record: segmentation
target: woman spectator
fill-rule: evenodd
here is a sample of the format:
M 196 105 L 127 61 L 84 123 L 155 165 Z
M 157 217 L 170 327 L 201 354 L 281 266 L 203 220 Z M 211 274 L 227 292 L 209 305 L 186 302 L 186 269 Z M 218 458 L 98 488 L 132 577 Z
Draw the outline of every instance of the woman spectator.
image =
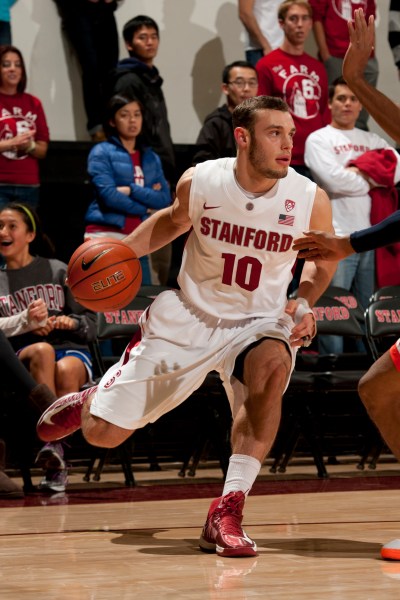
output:
M 86 224 L 85 239 L 96 237 L 113 237 L 121 240 L 132 231 L 155 210 L 163 208 L 170 204 L 170 191 L 164 176 L 160 159 L 150 148 L 141 145 L 140 136 L 143 120 L 142 107 L 138 100 L 131 96 L 118 94 L 113 96 L 109 102 L 105 127 L 109 136 L 107 141 L 99 143 L 92 148 L 88 158 L 88 170 L 95 192 L 95 197 L 88 209 L 86 216 Z M 144 284 L 151 284 L 148 256 L 141 259 Z
M 38 161 L 46 156 L 49 138 L 49 132 L 44 112 L 40 100 L 34 96 L 25 92 L 27 82 L 27 78 L 24 61 L 21 52 L 13 45 L 0 46 L 0 208 L 12 200 L 21 201 L 36 208 L 39 200 L 39 168 Z
M 92 382 L 92 366 L 90 353 L 87 343 L 95 338 L 97 322 L 96 313 L 85 309 L 75 301 L 69 289 L 65 284 L 67 266 L 58 260 L 46 257 L 52 253 L 47 240 L 41 233 L 40 223 L 34 209 L 18 203 L 11 203 L 0 210 L 0 252 L 5 261 L 5 268 L 0 271 L 0 317 L 8 317 L 20 313 L 26 309 L 33 299 L 42 298 L 46 303 L 49 316 L 45 324 L 41 324 L 32 331 L 11 337 L 10 341 L 21 360 L 26 366 L 37 383 L 46 385 L 58 397 L 79 390 L 84 384 Z M 66 483 L 66 472 L 61 443 L 45 446 L 39 454 L 37 462 L 48 468 L 44 479 L 41 484 L 41 488 L 53 491 L 64 491 Z

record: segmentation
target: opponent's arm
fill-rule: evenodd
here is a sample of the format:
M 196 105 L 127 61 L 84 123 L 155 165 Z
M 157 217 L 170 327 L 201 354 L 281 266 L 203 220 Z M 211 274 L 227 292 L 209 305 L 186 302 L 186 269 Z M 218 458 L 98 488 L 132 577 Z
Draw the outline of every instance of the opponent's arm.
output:
M 366 81 L 364 74 L 365 68 L 374 46 L 375 40 L 374 17 L 370 16 L 367 23 L 362 9 L 355 9 L 354 14 L 354 27 L 351 21 L 348 23 L 350 42 L 343 64 L 343 77 L 368 112 L 376 121 L 396 142 L 400 143 L 400 108 L 386 96 Z
M 319 231 L 311 231 L 305 232 L 304 237 L 296 239 L 294 242 L 293 249 L 298 251 L 298 257 L 308 261 L 318 259 L 332 261 L 338 261 L 356 252 L 359 253 L 392 244 L 400 241 L 400 211 L 399 209 L 377 224 L 368 228 L 354 232 L 349 235 L 342 237 Z
M 193 172 L 193 168 L 189 168 L 182 176 L 177 184 L 175 201 L 172 205 L 155 213 L 145 221 L 128 236 L 122 241 L 131 247 L 138 257 L 146 255 L 159 249 L 190 229 L 191 225 L 191 221 L 189 215 L 189 196 Z

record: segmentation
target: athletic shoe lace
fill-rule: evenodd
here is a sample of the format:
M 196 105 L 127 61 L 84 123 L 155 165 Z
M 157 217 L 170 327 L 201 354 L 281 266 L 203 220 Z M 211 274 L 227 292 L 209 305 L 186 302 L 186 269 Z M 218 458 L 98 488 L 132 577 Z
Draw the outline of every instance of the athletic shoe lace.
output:
M 219 522 L 222 533 L 239 537 L 243 537 L 243 531 L 241 527 L 242 516 L 243 500 L 239 495 L 239 498 L 236 494 L 231 496 L 229 495 L 223 499 L 223 506 L 221 509 L 219 516 Z

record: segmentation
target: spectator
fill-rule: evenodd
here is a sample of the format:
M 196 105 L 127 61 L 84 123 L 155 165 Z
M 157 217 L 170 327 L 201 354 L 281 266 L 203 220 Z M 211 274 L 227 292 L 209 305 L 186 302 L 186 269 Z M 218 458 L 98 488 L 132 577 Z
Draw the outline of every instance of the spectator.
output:
M 369 177 L 367 172 L 349 164 L 371 150 L 390 148 L 393 160 L 394 183 L 400 179 L 399 156 L 384 139 L 377 135 L 357 128 L 356 123 L 362 105 L 347 85 L 343 78 L 339 78 L 329 89 L 329 105 L 331 112 L 331 124 L 310 134 L 306 142 L 305 158 L 314 178 L 328 193 L 332 202 L 333 222 L 336 234 L 346 235 L 357 229 L 370 227 L 371 203 L 370 189 L 377 186 L 377 182 Z M 352 291 L 365 309 L 375 287 L 374 250 L 361 254 L 350 256 L 340 262 L 331 283 Z M 324 351 L 336 353 L 343 351 L 342 339 L 335 336 L 324 347 Z M 378 166 L 383 167 L 378 158 Z
M 170 192 L 163 173 L 160 158 L 149 148 L 141 145 L 140 136 L 143 120 L 142 105 L 133 97 L 117 94 L 109 102 L 106 127 L 110 134 L 108 141 L 97 144 L 91 150 L 88 160 L 88 170 L 95 192 L 95 197 L 88 209 L 86 216 L 86 225 L 85 239 L 105 236 L 122 239 L 134 229 L 155 210 L 166 207 L 170 204 Z M 141 257 L 143 284 L 151 284 L 148 257 Z
M 167 109 L 162 88 L 163 81 L 158 70 L 154 65 L 154 60 L 157 55 L 159 44 L 159 29 L 157 23 L 150 17 L 139 15 L 127 22 L 123 28 L 123 36 L 130 57 L 120 61 L 112 74 L 110 83 L 112 90 L 112 94 L 121 93 L 136 97 L 146 109 L 143 126 L 143 133 L 144 141 L 160 156 L 166 178 L 170 183 L 174 183 L 176 179 L 174 153 L 167 113 Z
M 279 26 L 277 12 L 281 0 L 239 0 L 239 18 L 244 26 L 247 34 L 246 47 L 246 60 L 255 66 L 257 61 L 272 50 L 280 46 L 283 40 L 283 32 Z
M 309 0 L 313 10 L 314 26 L 314 35 L 319 51 L 319 55 L 325 66 L 327 73 L 329 85 L 342 75 L 343 60 L 348 47 L 349 36 L 347 22 L 353 19 L 354 10 L 361 6 L 368 18 L 371 14 L 375 16 L 376 10 L 375 0 L 364 0 L 335 2 L 331 0 Z M 366 66 L 365 77 L 372 85 L 376 86 L 379 72 L 378 63 L 373 53 Z M 366 110 L 362 109 L 356 124 L 357 128 L 368 130 L 367 122 L 368 114 Z
M 390 47 L 391 47 L 395 64 L 398 70 L 399 78 L 400 80 L 400 6 L 398 0 L 391 0 L 389 11 L 389 32 L 388 36 Z
M 19 360 L 6 336 L 11 336 L 33 330 L 47 321 L 47 307 L 42 299 L 32 301 L 27 309 L 16 315 L 0 318 L 0 373 L 7 381 L 13 391 L 23 396 L 27 406 L 35 409 L 38 414 L 42 414 L 57 398 L 45 384 L 38 384 Z M 18 498 L 24 495 L 21 486 L 8 477 L 4 471 L 6 464 L 6 446 L 4 440 L 0 439 L 0 498 Z
M 61 19 L 63 29 L 76 53 L 81 69 L 83 97 L 87 120 L 87 130 L 93 142 L 104 141 L 105 135 L 102 127 L 105 98 L 105 85 L 109 72 L 117 65 L 119 54 L 118 32 L 114 13 L 120 0 L 55 0 Z
M 90 353 L 86 343 L 96 336 L 96 314 L 77 304 L 65 283 L 67 265 L 57 260 L 36 255 L 36 250 L 43 254 L 49 254 L 49 248 L 45 244 L 45 238 L 41 234 L 39 221 L 34 210 L 22 204 L 12 203 L 0 210 L 0 249 L 7 267 L 0 272 L 0 316 L 9 317 L 23 312 L 33 299 L 42 298 L 47 304 L 49 316 L 45 325 L 38 327 L 33 331 L 14 336 L 10 340 L 21 361 L 26 365 L 32 376 L 38 384 L 45 384 L 57 397 L 66 393 L 77 391 L 85 384 L 92 382 L 92 369 Z M 65 489 L 67 476 L 61 443 L 43 447 L 36 462 L 44 465 L 47 469 L 40 487 L 44 490 L 61 491 Z
M 256 68 L 247 61 L 236 61 L 224 67 L 222 75 L 222 90 L 226 97 L 226 102 L 207 116 L 196 141 L 197 150 L 193 159 L 194 164 L 217 158 L 236 156 L 237 152 L 232 123 L 232 113 L 235 107 L 247 98 L 256 96 L 258 84 Z
M 10 11 L 11 7 L 15 4 L 16 0 L 0 0 L 0 45 L 10 45 L 12 42 L 11 19 Z
M 27 78 L 24 61 L 21 53 L 15 46 L 0 46 L 0 53 L 0 208 L 9 202 L 18 199 L 27 204 L 36 207 L 39 201 L 39 168 L 38 161 L 46 156 L 49 138 L 49 133 L 43 108 L 39 99 L 25 92 Z
M 163 80 L 154 64 L 154 60 L 157 55 L 159 44 L 159 29 L 157 24 L 152 18 L 142 15 L 138 15 L 127 22 L 123 28 L 123 35 L 127 49 L 129 53 L 129 58 L 121 60 L 112 74 L 110 80 L 111 95 L 121 93 L 138 98 L 145 110 L 143 126 L 143 135 L 144 143 L 150 146 L 160 158 L 165 176 L 169 184 L 174 188 L 176 182 L 175 157 L 168 119 L 166 103 L 162 89 Z M 153 282 L 165 285 L 168 279 L 171 263 L 171 256 L 172 248 L 170 244 L 153 253 L 150 260 Z
M 296 128 L 291 166 L 302 175 L 310 176 L 310 172 L 306 167 L 304 161 L 304 149 L 305 141 L 310 133 L 324 126 L 329 120 L 329 114 L 327 108 L 328 87 L 326 73 L 322 64 L 304 51 L 304 46 L 312 27 L 312 12 L 310 4 L 305 0 L 285 0 L 280 6 L 278 12 L 279 23 L 284 33 L 284 40 L 281 46 L 260 60 L 256 65 L 259 82 L 258 93 L 283 98 L 289 106 Z

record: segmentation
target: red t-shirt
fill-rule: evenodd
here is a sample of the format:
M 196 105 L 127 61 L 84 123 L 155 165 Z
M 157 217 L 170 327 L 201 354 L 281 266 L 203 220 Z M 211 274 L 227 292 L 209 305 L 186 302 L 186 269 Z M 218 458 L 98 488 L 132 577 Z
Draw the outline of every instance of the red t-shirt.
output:
M 376 8 L 375 0 L 308 0 L 313 10 L 313 20 L 322 23 L 328 48 L 331 55 L 338 58 L 344 58 L 346 52 L 349 44 L 349 36 L 347 22 L 353 19 L 355 9 L 362 8 L 367 19 L 372 14 L 375 18 Z
M 39 99 L 27 93 L 21 93 L 10 95 L 0 93 L 0 140 L 8 139 L 27 131 L 32 131 L 34 141 L 49 141 L 49 132 L 43 108 Z M 39 174 L 38 159 L 28 154 L 19 156 L 13 151 L 0 152 L 0 183 L 20 185 L 39 185 Z
M 330 113 L 328 107 L 328 83 L 325 69 L 321 62 L 307 54 L 297 55 L 289 54 L 278 48 L 259 60 L 256 65 L 259 85 L 258 90 L 258 95 L 268 95 L 282 98 L 288 105 L 296 127 L 292 157 L 292 165 L 304 165 L 304 148 L 306 139 L 310 133 L 327 125 L 330 120 Z

